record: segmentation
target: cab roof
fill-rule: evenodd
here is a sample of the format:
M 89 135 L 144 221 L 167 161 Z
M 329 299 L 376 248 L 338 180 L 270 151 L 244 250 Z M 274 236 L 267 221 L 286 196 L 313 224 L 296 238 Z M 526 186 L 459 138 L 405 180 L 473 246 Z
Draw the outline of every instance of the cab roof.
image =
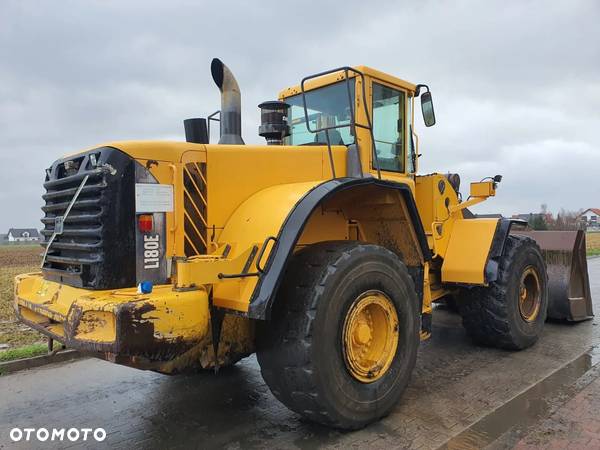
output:
M 354 69 L 364 74 L 365 76 L 397 86 L 406 90 L 413 94 L 416 89 L 416 85 L 404 80 L 380 71 L 366 66 L 355 66 Z M 310 90 L 325 86 L 344 79 L 345 77 L 343 70 L 309 80 L 305 84 L 305 89 Z M 279 98 L 284 98 L 301 93 L 301 88 L 299 83 L 298 85 L 284 89 L 279 94 Z M 351 79 L 357 75 L 351 72 L 350 71 L 349 76 Z

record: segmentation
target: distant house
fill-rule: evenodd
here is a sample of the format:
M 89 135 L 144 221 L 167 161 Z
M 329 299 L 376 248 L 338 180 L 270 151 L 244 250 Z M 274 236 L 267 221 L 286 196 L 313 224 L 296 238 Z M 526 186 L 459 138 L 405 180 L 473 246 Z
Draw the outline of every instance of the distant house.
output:
M 25 228 L 27 229 L 10 228 L 7 235 L 7 240 L 9 243 L 16 242 L 37 242 L 41 240 L 41 237 L 37 229 Z
M 600 231 L 600 208 L 589 208 L 580 214 L 579 219 L 582 225 L 589 231 Z

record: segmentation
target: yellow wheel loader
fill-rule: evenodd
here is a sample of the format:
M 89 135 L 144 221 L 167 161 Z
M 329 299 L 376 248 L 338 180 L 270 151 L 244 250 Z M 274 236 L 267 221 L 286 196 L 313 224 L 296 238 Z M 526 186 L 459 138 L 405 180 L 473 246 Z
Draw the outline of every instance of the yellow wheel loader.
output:
M 578 321 L 592 316 L 582 233 L 557 238 L 533 234 L 511 219 L 476 218 L 467 208 L 496 195 L 500 175 L 471 183 L 469 198 L 462 200 L 458 174 L 417 175 L 419 150 L 414 124 L 415 99 L 419 97 L 425 126 L 435 125 L 431 92 L 425 84 L 416 85 L 368 67 L 343 67 L 303 78 L 299 85 L 281 91 L 277 100 L 262 103 L 260 133 L 268 145 L 246 145 L 241 135 L 241 93 L 233 73 L 217 58 L 210 65 L 213 78 L 221 92 L 221 109 L 207 118 L 185 120 L 186 142 L 133 141 L 108 143 L 59 158 L 46 171 L 43 213 L 44 252 L 40 272 L 21 275 L 16 278 L 15 307 L 21 322 L 70 347 L 122 365 L 172 374 L 190 368 L 211 369 L 233 364 L 256 351 L 263 377 L 275 396 L 289 408 L 316 422 L 344 429 L 357 429 L 391 412 L 406 386 L 415 364 L 419 342 L 432 335 L 432 303 L 452 296 L 456 301 L 468 334 L 478 343 L 516 350 L 534 345 L 548 316 Z M 210 124 L 220 128 L 219 144 L 209 144 Z

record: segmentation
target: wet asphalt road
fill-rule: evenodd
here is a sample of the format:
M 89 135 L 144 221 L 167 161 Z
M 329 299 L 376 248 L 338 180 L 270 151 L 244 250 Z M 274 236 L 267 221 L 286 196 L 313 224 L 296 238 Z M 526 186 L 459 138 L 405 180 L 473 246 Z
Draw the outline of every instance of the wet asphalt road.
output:
M 542 338 L 533 348 L 516 353 L 474 346 L 465 335 L 458 316 L 438 308 L 434 313 L 434 330 L 432 339 L 422 344 L 417 365 L 410 386 L 392 414 L 381 421 L 357 432 L 343 433 L 306 422 L 276 401 L 263 382 L 255 358 L 249 358 L 216 376 L 211 373 L 176 376 L 172 377 L 130 369 L 94 359 L 85 359 L 59 365 L 53 365 L 0 377 L 0 448 L 63 448 L 67 446 L 99 448 L 316 448 L 368 447 L 373 448 L 435 448 L 489 418 L 511 399 L 533 392 L 538 383 L 569 363 L 584 372 L 597 362 L 585 354 L 600 343 L 598 319 L 578 324 L 547 323 Z M 8 433 L 13 427 L 78 428 L 104 427 L 108 435 L 104 442 L 12 443 Z M 595 311 L 600 311 L 600 257 L 588 261 Z

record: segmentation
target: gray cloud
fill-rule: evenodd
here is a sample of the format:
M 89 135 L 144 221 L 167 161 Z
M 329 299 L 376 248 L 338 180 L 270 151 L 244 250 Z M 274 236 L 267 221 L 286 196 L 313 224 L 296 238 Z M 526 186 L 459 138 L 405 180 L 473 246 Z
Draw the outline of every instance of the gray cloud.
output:
M 600 6 L 594 1 L 560 1 L 348 2 L 330 5 L 323 2 L 286 3 L 281 1 L 208 3 L 191 1 L 166 2 L 150 1 L 41 2 L 8 0 L 0 3 L 0 200 L 6 214 L 0 215 L 0 232 L 11 226 L 38 226 L 43 169 L 59 155 L 112 139 L 183 139 L 182 118 L 205 115 L 219 108 L 219 95 L 209 75 L 210 59 L 218 55 L 234 70 L 243 90 L 245 141 L 257 144 L 258 102 L 274 98 L 282 87 L 295 84 L 306 74 L 341 65 L 368 65 L 415 82 L 428 82 L 434 94 L 438 124 L 426 130 L 417 119 L 421 145 L 421 171 L 459 171 L 464 183 L 498 173 L 505 175 L 498 197 L 477 208 L 481 211 L 499 211 L 505 214 L 537 210 L 543 201 L 553 210 L 600 206 L 600 139 L 596 132 L 600 118 Z

